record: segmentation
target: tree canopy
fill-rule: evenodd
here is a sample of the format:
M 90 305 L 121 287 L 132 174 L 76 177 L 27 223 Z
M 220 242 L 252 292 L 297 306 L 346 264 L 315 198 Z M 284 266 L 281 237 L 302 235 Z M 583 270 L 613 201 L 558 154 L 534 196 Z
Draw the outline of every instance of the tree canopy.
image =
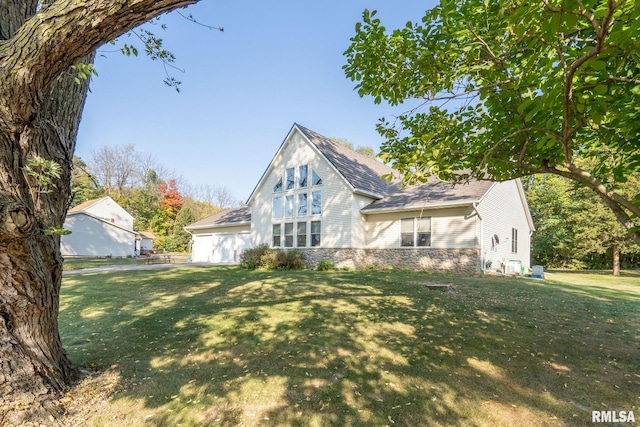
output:
M 387 139 L 381 148 L 381 157 L 406 175 L 406 181 L 423 182 L 432 174 L 446 180 L 463 181 L 470 178 L 502 180 L 542 173 L 554 174 L 572 180 L 597 193 L 636 242 L 640 244 L 640 195 L 625 196 L 619 189 L 630 174 L 640 170 L 640 13 L 634 1 L 574 0 L 512 1 L 442 0 L 438 6 L 426 12 L 419 23 L 408 22 L 405 27 L 388 32 L 374 12 L 365 11 L 346 52 L 345 74 L 354 81 L 361 96 L 371 95 L 377 103 L 384 101 L 396 106 L 410 99 L 420 105 L 394 119 L 381 119 L 377 130 Z M 576 159 L 588 159 L 588 168 Z

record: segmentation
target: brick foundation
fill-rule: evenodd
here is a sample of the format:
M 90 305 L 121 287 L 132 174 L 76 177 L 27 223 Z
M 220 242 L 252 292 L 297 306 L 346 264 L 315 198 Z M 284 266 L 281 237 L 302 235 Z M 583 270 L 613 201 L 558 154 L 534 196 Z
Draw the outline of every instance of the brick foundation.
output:
M 349 268 L 362 269 L 370 266 L 383 267 L 392 267 L 398 269 L 424 270 L 443 273 L 450 273 L 464 275 L 473 275 L 480 274 L 480 252 L 478 248 L 443 249 L 431 248 L 366 249 L 339 249 L 311 248 L 302 250 L 305 254 L 307 262 L 311 267 L 315 267 L 320 260 L 328 260 L 333 262 L 336 268 Z

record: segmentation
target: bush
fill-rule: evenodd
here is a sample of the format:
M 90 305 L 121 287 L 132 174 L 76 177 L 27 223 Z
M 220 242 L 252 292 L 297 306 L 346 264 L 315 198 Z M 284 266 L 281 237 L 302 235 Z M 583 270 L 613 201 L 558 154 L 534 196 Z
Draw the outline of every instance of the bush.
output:
M 240 257 L 240 263 L 241 267 L 248 269 L 256 269 L 262 267 L 262 259 L 265 255 L 270 250 L 267 244 L 263 244 L 253 248 L 247 249 L 241 252 Z
M 335 269 L 335 265 L 332 261 L 323 259 L 318 262 L 317 267 L 316 267 L 318 271 L 326 271 L 333 270 Z
M 306 268 L 306 264 L 304 254 L 301 250 L 293 249 L 286 250 L 278 249 L 278 250 L 269 248 L 265 243 L 254 248 L 248 249 L 243 251 L 240 256 L 240 263 L 243 268 L 252 269 L 287 270 L 297 270 Z
M 306 265 L 304 253 L 300 250 L 296 249 L 289 250 L 277 250 L 278 256 L 278 265 L 276 268 L 280 269 L 291 270 L 298 270 L 306 268 Z

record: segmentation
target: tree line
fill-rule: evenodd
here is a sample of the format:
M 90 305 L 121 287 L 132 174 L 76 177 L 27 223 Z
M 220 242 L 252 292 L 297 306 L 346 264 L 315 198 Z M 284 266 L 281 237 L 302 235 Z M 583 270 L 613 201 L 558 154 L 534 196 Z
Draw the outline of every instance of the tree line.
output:
M 155 235 L 154 248 L 174 252 L 182 252 L 187 250 L 191 235 L 184 230 L 184 226 L 214 214 L 225 208 L 241 205 L 240 201 L 236 200 L 228 189 L 220 186 L 202 185 L 194 187 L 159 163 L 154 156 L 137 151 L 134 144 L 104 146 L 92 151 L 86 161 L 74 155 L 71 184 L 72 194 L 70 208 L 99 197 L 110 196 L 134 217 L 134 230 L 139 231 L 150 231 Z
M 555 175 L 548 174 L 529 177 L 523 180 L 526 190 L 527 197 L 536 228 L 532 238 L 532 263 L 542 265 L 549 268 L 594 269 L 613 269 L 614 276 L 620 273 L 620 268 L 638 268 L 640 264 L 640 247 L 631 237 L 627 231 L 617 220 L 614 214 L 594 192 L 583 186 L 576 185 L 574 181 Z M 626 182 L 619 185 L 618 191 L 631 198 L 640 193 L 640 174 L 631 174 Z

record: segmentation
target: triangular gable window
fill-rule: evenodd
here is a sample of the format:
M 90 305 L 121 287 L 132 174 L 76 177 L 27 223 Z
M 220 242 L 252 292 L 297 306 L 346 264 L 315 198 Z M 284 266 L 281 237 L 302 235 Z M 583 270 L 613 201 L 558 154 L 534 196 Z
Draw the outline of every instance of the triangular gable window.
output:
M 316 172 L 314 169 L 312 172 L 312 184 L 313 186 L 320 185 L 322 184 L 322 180 Z
M 281 176 L 280 178 L 274 187 L 273 190 L 274 194 L 276 192 L 281 192 L 283 188 L 283 180 Z

